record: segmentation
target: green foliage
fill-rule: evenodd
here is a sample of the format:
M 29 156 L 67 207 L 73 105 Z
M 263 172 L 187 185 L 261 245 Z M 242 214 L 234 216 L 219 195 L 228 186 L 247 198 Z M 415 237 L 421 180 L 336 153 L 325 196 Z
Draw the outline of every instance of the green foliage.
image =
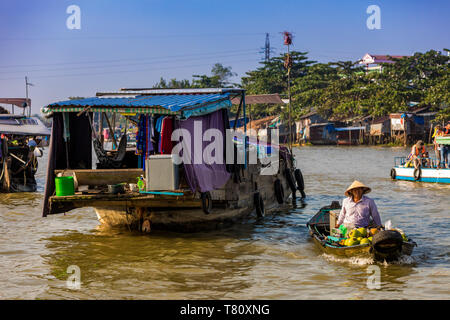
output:
M 154 88 L 168 89 L 199 88 L 221 88 L 225 87 L 236 86 L 236 85 L 229 82 L 230 78 L 237 74 L 233 72 L 231 67 L 224 67 L 221 63 L 216 63 L 212 68 L 211 72 L 212 76 L 204 75 L 193 75 L 193 79 L 194 80 L 190 81 L 186 79 L 183 80 L 171 79 L 167 81 L 162 77 L 159 82 L 152 87 Z
M 351 117 L 371 115 L 378 116 L 386 115 L 390 113 L 408 110 L 411 101 L 418 102 L 421 106 L 429 105 L 439 112 L 439 119 L 444 120 L 448 117 L 450 100 L 449 95 L 450 84 L 448 66 L 449 57 L 432 50 L 425 53 L 417 53 L 410 57 L 395 59 L 395 63 L 384 64 L 381 72 L 365 73 L 364 69 L 349 61 L 326 64 L 316 64 L 308 68 L 307 74 L 303 77 L 298 78 L 294 83 L 293 91 L 294 113 L 298 117 L 312 110 L 316 110 L 324 116 L 340 119 Z
M 274 93 L 287 94 L 287 70 L 284 66 L 285 54 L 279 55 L 281 56 L 271 58 L 268 62 L 259 62 L 262 66 L 253 71 L 249 71 L 242 79 L 242 85 L 246 90 L 248 94 L 267 94 Z M 306 55 L 306 52 L 300 52 L 294 51 L 290 53 L 292 61 L 292 65 L 290 74 L 291 82 L 300 77 L 304 76 L 307 72 L 309 66 L 315 62 L 313 61 L 309 61 Z
M 159 83 L 155 84 L 152 88 L 169 89 L 167 88 L 175 89 L 190 88 L 191 86 L 191 84 L 189 80 L 184 80 L 170 79 L 168 83 L 164 78 L 161 77 Z
M 306 52 L 291 51 L 292 65 L 290 73 L 292 104 L 292 116 L 297 118 L 313 110 L 318 111 L 323 117 L 331 117 L 337 120 L 341 119 L 367 115 L 382 116 L 394 112 L 407 111 L 411 102 L 417 102 L 419 106 L 430 106 L 438 113 L 436 121 L 450 120 L 450 93 L 449 57 L 433 50 L 424 53 L 416 53 L 412 56 L 399 59 L 392 59 L 396 63 L 385 63 L 382 71 L 368 72 L 356 62 L 342 61 L 324 64 L 308 60 Z M 241 85 L 248 94 L 265 94 L 278 93 L 283 96 L 287 97 L 287 70 L 284 65 L 285 53 L 264 62 L 255 70 L 247 72 L 241 80 Z M 218 63 L 212 67 L 211 75 L 194 75 L 192 81 L 171 79 L 168 83 L 162 78 L 155 88 L 199 88 L 240 86 L 229 81 L 235 75 L 230 68 Z M 255 105 L 251 111 L 254 119 L 270 115 L 286 115 L 287 110 L 278 105 Z

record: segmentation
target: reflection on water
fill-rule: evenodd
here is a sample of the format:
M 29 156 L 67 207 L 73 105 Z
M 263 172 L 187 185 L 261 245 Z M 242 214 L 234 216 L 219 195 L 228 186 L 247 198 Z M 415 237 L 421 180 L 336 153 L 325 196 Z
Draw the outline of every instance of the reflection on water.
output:
M 444 185 L 390 181 L 389 173 L 394 157 L 408 153 L 404 148 L 306 147 L 296 151 L 298 166 L 302 169 L 307 189 L 307 198 L 304 203 L 298 202 L 295 209 L 281 211 L 261 219 L 251 218 L 243 223 L 218 231 L 190 234 L 156 232 L 149 235 L 101 228 L 92 209 L 86 208 L 65 214 L 41 218 L 43 185 L 36 194 L 0 194 L 0 282 L 2 286 L 0 297 L 12 299 L 30 298 L 49 299 L 99 299 L 290 299 L 411 299 L 450 298 L 450 289 L 442 284 L 450 281 L 449 255 L 449 205 L 450 186 Z M 370 196 L 374 198 L 384 221 L 391 220 L 395 226 L 399 226 L 419 244 L 412 255 L 395 264 L 376 263 L 381 269 L 381 290 L 367 289 L 367 267 L 375 264 L 371 259 L 344 259 L 322 253 L 309 238 L 305 223 L 319 208 L 343 197 L 343 192 L 353 179 L 359 179 L 373 188 Z M 82 284 L 80 291 L 66 288 L 67 268 L 70 264 L 80 266 Z M 43 184 L 45 163 L 41 162 L 37 178 Z

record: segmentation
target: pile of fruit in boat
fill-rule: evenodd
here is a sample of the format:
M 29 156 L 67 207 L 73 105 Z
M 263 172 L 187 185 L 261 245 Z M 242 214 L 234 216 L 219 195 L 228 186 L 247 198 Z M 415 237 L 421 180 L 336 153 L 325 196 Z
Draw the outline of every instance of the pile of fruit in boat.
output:
M 341 236 L 338 242 L 340 246 L 349 246 L 362 245 L 366 244 L 368 245 L 372 244 L 373 236 L 383 229 L 379 228 L 357 228 L 347 231 L 346 228 L 341 225 L 339 229 Z M 407 243 L 408 239 L 403 231 L 403 230 L 397 228 L 393 228 L 389 230 L 395 230 L 399 232 L 402 236 L 403 240 Z

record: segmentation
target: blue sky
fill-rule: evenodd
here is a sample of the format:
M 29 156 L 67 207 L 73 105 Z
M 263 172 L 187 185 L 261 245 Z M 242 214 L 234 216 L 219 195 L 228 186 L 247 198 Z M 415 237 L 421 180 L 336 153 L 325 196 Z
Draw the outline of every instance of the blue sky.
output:
M 294 33 L 293 50 L 308 51 L 311 59 L 322 62 L 359 59 L 366 53 L 399 55 L 448 48 L 450 36 L 448 18 L 450 2 L 442 0 L 424 1 L 407 0 L 374 1 L 354 0 L 340 1 L 230 0 L 224 1 L 208 0 L 121 0 L 0 0 L 0 97 L 21 97 L 25 95 L 24 77 L 28 76 L 34 86 L 30 90 L 34 113 L 48 103 L 66 99 L 70 96 L 93 96 L 98 91 L 116 90 L 122 87 L 150 87 L 161 78 L 191 79 L 192 74 L 209 74 L 212 64 L 219 62 L 231 67 L 240 76 L 257 67 L 264 55 L 260 52 L 264 45 L 266 32 L 270 33 L 270 40 L 276 54 L 285 50 L 280 32 L 287 30 Z M 81 8 L 81 30 L 70 30 L 66 28 L 67 7 L 74 4 Z M 381 30 L 369 30 L 366 26 L 367 15 L 366 10 L 369 5 L 378 5 L 381 10 Z

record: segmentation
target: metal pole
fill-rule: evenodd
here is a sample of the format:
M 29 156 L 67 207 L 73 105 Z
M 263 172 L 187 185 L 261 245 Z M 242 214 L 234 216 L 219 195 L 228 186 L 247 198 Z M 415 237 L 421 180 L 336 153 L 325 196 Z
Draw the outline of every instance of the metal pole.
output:
M 247 166 L 247 131 L 246 112 L 245 95 L 245 91 L 243 91 L 242 94 L 243 111 L 244 123 L 244 167 L 246 170 Z
M 26 91 L 26 103 L 28 107 L 28 84 L 27 77 L 25 77 Z M 23 115 L 25 115 L 25 109 L 27 108 L 23 108 Z

